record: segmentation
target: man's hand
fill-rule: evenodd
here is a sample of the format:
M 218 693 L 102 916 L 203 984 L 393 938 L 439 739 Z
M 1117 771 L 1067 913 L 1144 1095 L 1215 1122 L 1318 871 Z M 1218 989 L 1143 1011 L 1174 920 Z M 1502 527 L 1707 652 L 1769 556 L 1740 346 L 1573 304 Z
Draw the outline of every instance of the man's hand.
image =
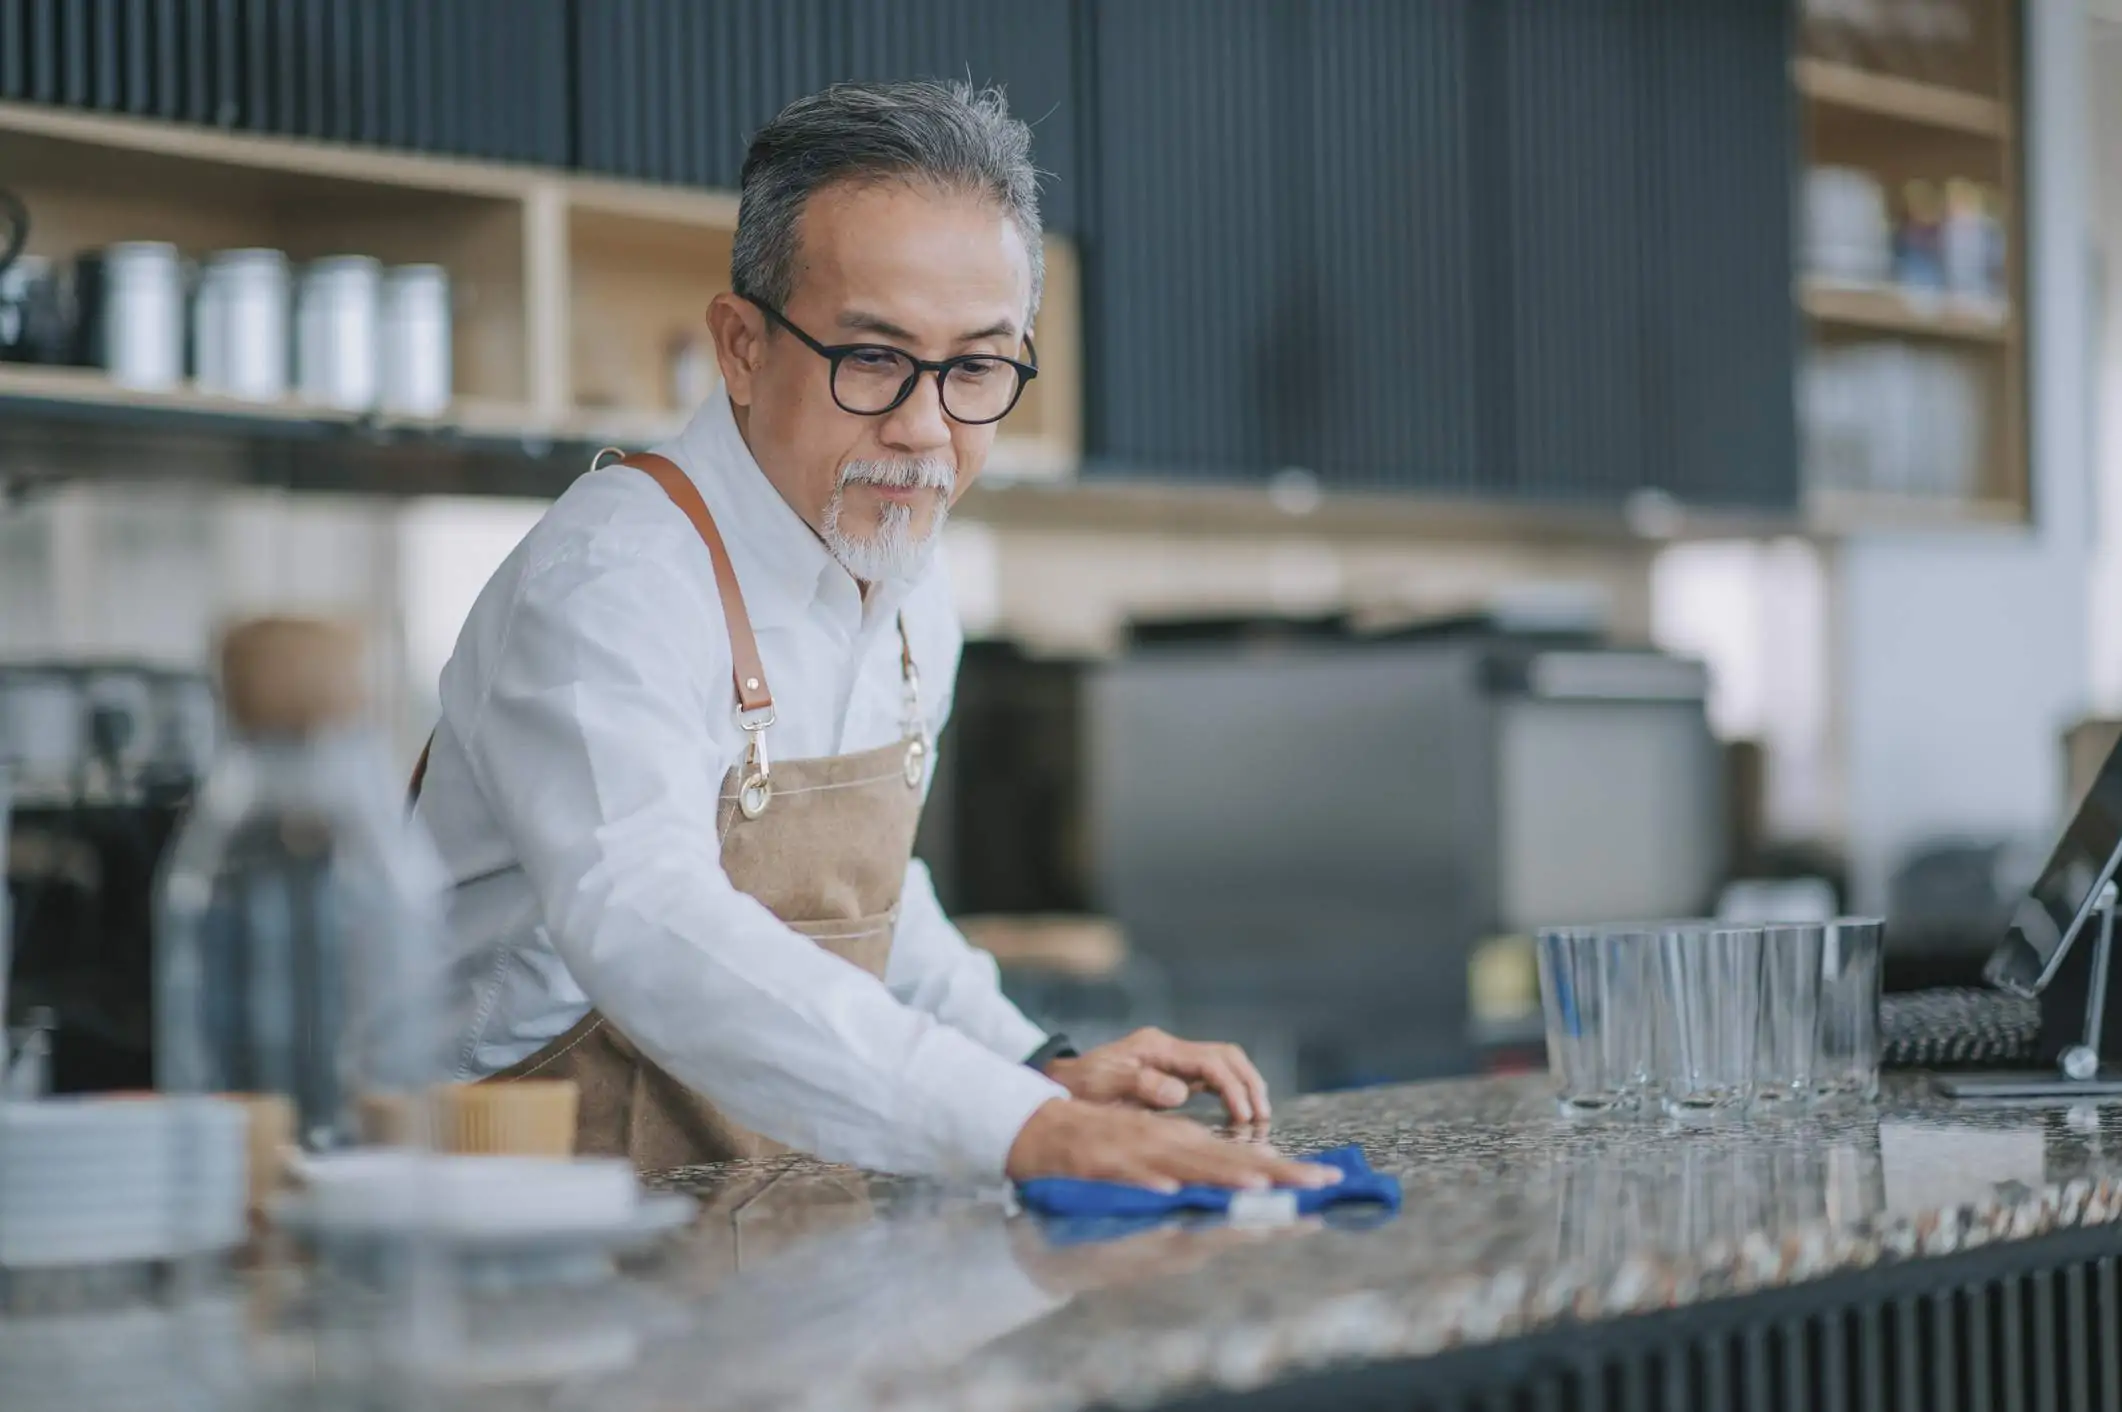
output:
M 1324 1165 L 1290 1160 L 1265 1145 L 1226 1141 L 1193 1122 L 1110 1105 L 1054 1098 L 1037 1109 L 1019 1132 L 1007 1158 L 1007 1175 L 1015 1181 L 1047 1176 L 1064 1176 L 1120 1182 L 1169 1193 L 1188 1183 L 1242 1189 L 1263 1189 L 1273 1185 L 1320 1187 L 1340 1181 L 1340 1172 Z
M 1265 1081 L 1242 1049 L 1235 1045 L 1181 1040 L 1150 1027 L 1093 1050 L 1079 1057 L 1056 1059 L 1044 1071 L 1076 1098 L 1097 1103 L 1119 1103 L 1159 1109 L 1177 1108 L 1194 1090 L 1211 1090 L 1221 1098 L 1234 1123 L 1264 1122 L 1271 1114 Z

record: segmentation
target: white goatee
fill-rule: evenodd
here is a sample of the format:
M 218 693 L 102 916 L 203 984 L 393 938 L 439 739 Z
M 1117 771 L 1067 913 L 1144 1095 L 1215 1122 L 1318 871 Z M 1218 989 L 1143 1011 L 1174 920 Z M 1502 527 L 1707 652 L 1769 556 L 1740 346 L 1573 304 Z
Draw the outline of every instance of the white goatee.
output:
M 865 583 L 915 577 L 926 564 L 947 517 L 951 495 L 955 487 L 955 469 L 949 462 L 933 456 L 907 460 L 850 462 L 842 468 L 838 486 L 822 513 L 822 538 L 833 557 L 856 579 Z M 938 492 L 935 511 L 924 533 L 915 531 L 912 506 L 888 502 L 880 504 L 875 528 L 861 537 L 850 533 L 842 522 L 845 492 L 857 483 L 892 489 L 924 488 Z

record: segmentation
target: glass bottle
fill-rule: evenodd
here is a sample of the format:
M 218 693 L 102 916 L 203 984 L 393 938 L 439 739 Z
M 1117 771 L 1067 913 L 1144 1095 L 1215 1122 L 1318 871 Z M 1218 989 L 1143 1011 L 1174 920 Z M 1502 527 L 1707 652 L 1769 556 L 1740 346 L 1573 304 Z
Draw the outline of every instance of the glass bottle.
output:
M 381 1113 L 415 1113 L 414 1098 L 443 1075 L 440 994 L 442 867 L 417 825 L 406 817 L 404 796 L 377 734 L 363 723 L 362 648 L 356 630 L 325 621 L 263 618 L 228 633 L 221 665 L 229 738 L 215 759 L 166 858 L 157 897 L 155 1006 L 158 1086 L 172 1092 L 282 1094 L 294 1106 L 296 1139 L 308 1153 L 360 1145 Z
M 444 1077 L 441 996 L 444 870 L 424 832 L 408 817 L 402 781 L 365 717 L 361 634 L 343 623 L 284 618 L 247 621 L 226 634 L 220 664 L 227 733 L 164 860 L 156 898 L 155 1066 L 164 1092 L 279 1097 L 293 1110 L 293 1138 L 307 1159 L 329 1162 L 368 1146 L 429 1147 L 429 1093 Z M 415 1154 L 388 1163 L 382 1223 L 320 1238 L 291 1333 L 310 1345 L 296 1401 L 323 1410 L 424 1406 L 421 1371 L 454 1327 L 457 1304 L 447 1261 L 431 1230 Z

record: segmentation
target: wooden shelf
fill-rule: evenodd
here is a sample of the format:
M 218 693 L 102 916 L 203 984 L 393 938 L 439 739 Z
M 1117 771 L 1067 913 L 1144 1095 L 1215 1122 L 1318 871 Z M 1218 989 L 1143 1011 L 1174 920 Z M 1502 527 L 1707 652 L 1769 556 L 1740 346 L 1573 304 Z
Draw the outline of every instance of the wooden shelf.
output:
M 1850 66 L 1802 57 L 1794 62 L 1795 81 L 1801 94 L 1816 103 L 1919 126 L 1943 129 L 1984 138 L 2002 139 L 2012 132 L 2011 110 L 2002 102 L 1979 95 L 1885 75 Z
M 954 519 L 1041 533 L 1144 533 L 1181 538 L 1204 535 L 1275 536 L 1298 534 L 1345 542 L 1366 540 L 1577 544 L 1602 543 L 1652 544 L 1670 540 L 1774 536 L 1804 532 L 1796 512 L 1674 506 L 1653 532 L 1621 506 L 1512 502 L 1430 492 L 1325 491 L 1314 504 L 1295 510 L 1262 485 L 1212 482 L 1171 483 L 1106 474 L 1057 484 L 1000 481 L 983 476 L 953 511 Z
M 46 404 L 131 413 L 165 414 L 173 425 L 222 421 L 278 425 L 291 429 L 365 429 L 373 434 L 407 433 L 472 436 L 511 440 L 551 436 L 554 428 L 543 425 L 532 409 L 522 404 L 482 398 L 460 398 L 446 417 L 423 418 L 357 413 L 292 400 L 259 401 L 197 391 L 187 386 L 164 391 L 122 387 L 96 369 L 0 364 L 0 417 L 5 417 L 8 404 Z
M 208 166 L 247 170 L 256 174 L 408 189 L 494 199 L 520 199 L 540 174 L 528 168 L 293 138 L 255 136 L 178 123 L 108 115 L 14 101 L 0 101 L 0 131 L 19 138 L 40 138 L 55 146 L 85 147 Z
M 1816 489 L 1806 492 L 1805 519 L 1809 531 L 1826 536 L 1905 531 L 1930 531 L 1964 529 L 2026 529 L 2029 520 L 2025 507 L 2015 502 L 1989 499 L 1958 499 L 1848 490 Z
M 352 424 L 353 415 L 286 400 L 263 402 L 203 393 L 185 387 L 164 391 L 141 390 L 115 384 L 97 369 L 0 364 L 0 397 L 29 401 L 62 403 L 82 406 L 306 424 L 311 423 Z
M 2008 311 L 1997 317 L 1956 305 L 1942 297 L 1911 296 L 1893 289 L 1867 289 L 1806 281 L 1801 294 L 1802 307 L 1809 317 L 1824 324 L 1933 338 L 2002 343 L 2013 338 L 2013 323 Z

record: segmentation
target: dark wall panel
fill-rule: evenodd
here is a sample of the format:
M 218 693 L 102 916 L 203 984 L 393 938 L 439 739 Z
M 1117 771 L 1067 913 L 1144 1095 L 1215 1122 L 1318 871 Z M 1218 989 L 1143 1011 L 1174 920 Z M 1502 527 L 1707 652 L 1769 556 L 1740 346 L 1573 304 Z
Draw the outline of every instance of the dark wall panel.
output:
M 1306 214 L 1281 179 L 1292 167 L 1287 110 L 1288 6 L 1264 0 L 1164 0 L 1154 4 L 1101 7 L 1095 35 L 1096 227 L 1087 237 L 1089 443 L 1120 470 L 1228 478 L 1232 468 L 1273 468 L 1294 450 L 1289 431 L 1310 418 L 1294 399 L 1295 362 L 1311 350 L 1301 331 L 1312 320 L 1285 279 Z
M 1797 316 L 1787 274 L 1795 267 L 1789 187 L 1773 178 L 1792 164 L 1797 120 L 1791 88 L 1784 76 L 1792 39 L 1782 6 L 1753 0 L 1695 0 L 1689 4 L 1662 8 L 1651 56 L 1660 112 L 1650 168 L 1660 184 L 1652 199 L 1645 292 L 1665 361 L 1657 373 L 1670 389 L 1663 411 L 1666 457 L 1648 483 L 1690 501 L 1789 507 L 1798 497 L 1796 427 L 1791 381 L 1798 352 Z
M 569 0 L 0 0 L 0 95 L 111 112 L 168 117 L 250 131 L 560 165 L 569 161 Z
M 1307 456 L 1301 444 L 1291 448 L 1291 459 L 1315 469 L 1328 484 L 1359 488 L 1407 484 L 1470 493 L 1479 485 L 1479 389 L 1468 373 L 1476 357 L 1475 223 L 1471 192 L 1478 153 L 1469 12 L 1485 0 L 1362 0 L 1333 6 L 1333 22 L 1316 28 L 1311 46 L 1309 151 L 1299 154 L 1314 186 L 1288 203 L 1307 217 L 1303 298 L 1316 323 L 1315 353 L 1299 388 L 1311 406 Z M 1352 92 L 1374 95 L 1368 108 L 1349 102 Z
M 1333 484 L 1609 504 L 1653 486 L 1698 503 L 1795 503 L 1789 174 L 1795 146 L 1788 75 L 1788 0 L 1156 0 L 1085 0 L 1090 23 L 1086 249 L 1091 473 L 1245 479 L 1300 465 Z
M 601 0 L 573 7 L 577 65 L 576 154 L 582 167 L 637 178 L 734 188 L 750 136 L 789 101 L 840 80 L 927 77 L 1002 84 L 1016 113 L 1035 128 L 1035 158 L 1047 176 L 1042 193 L 1048 225 L 1062 232 L 1076 229 L 1076 93 L 1071 0 L 1022 0 L 1000 5 L 985 0 L 704 0 Z
M 1636 189 L 1645 158 L 1646 68 L 1640 12 L 1668 0 L 1571 0 L 1565 4 L 1516 2 L 1493 6 L 1501 57 L 1502 123 L 1489 130 L 1494 161 L 1484 178 L 1502 183 L 1507 217 L 1492 229 L 1491 253 L 1506 260 L 1506 301 L 1496 312 L 1508 337 L 1505 362 L 1508 450 L 1488 463 L 1492 486 L 1550 499 L 1615 499 L 1636 488 L 1647 458 L 1651 390 L 1646 379 L 1643 248 L 1646 215 Z

